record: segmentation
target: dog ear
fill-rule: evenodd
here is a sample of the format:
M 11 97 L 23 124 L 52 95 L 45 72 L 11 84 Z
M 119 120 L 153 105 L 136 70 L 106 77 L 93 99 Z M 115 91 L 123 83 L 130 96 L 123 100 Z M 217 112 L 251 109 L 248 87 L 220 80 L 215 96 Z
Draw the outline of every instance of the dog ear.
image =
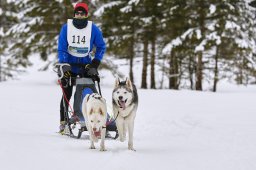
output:
M 133 86 L 132 83 L 128 77 L 126 80 L 126 84 L 128 87 L 129 88 L 132 90 L 133 90 Z
M 87 94 L 85 97 L 86 102 L 88 102 L 91 94 Z
M 99 112 L 102 117 L 104 114 L 104 113 L 100 107 Z
M 120 83 L 120 80 L 118 76 L 115 81 L 115 88 L 117 88 Z

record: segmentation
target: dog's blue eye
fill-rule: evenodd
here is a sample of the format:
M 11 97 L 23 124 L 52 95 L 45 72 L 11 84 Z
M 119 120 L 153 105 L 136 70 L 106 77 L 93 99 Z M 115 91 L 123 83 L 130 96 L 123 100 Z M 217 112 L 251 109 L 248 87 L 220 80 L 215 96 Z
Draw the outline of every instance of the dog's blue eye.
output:
M 127 94 L 127 92 L 124 92 L 124 94 Z
M 116 93 L 119 94 L 119 91 Z

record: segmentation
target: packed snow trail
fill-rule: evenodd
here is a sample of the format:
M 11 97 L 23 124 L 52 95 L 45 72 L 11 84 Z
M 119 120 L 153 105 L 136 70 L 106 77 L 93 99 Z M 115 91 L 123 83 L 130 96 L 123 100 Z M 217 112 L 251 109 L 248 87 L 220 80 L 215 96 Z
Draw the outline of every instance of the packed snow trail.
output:
M 185 90 L 178 91 L 170 90 L 144 90 L 138 89 L 139 97 L 139 106 L 135 122 L 134 145 L 136 152 L 127 150 L 127 141 L 123 143 L 112 140 L 106 140 L 106 152 L 99 152 L 99 143 L 96 144 L 96 150 L 90 150 L 88 136 L 85 132 L 80 140 L 74 139 L 57 134 L 59 122 L 59 103 L 61 95 L 61 90 L 56 83 L 56 75 L 51 72 L 44 72 L 32 71 L 17 80 L 0 83 L 1 118 L 0 129 L 0 168 L 6 170 L 26 170 L 35 169 L 39 170 L 54 169 L 69 170 L 74 168 L 79 169 L 90 169 L 99 170 L 103 169 L 119 170 L 140 170 L 144 169 L 153 170 L 157 169 L 166 170 L 172 169 L 177 170 L 238 170 L 242 169 L 249 170 L 256 169 L 256 110 L 255 106 L 256 92 L 256 86 L 241 87 L 231 86 L 221 86 L 218 93 L 189 91 Z M 102 85 L 103 96 L 107 99 L 108 105 L 111 105 L 112 88 Z

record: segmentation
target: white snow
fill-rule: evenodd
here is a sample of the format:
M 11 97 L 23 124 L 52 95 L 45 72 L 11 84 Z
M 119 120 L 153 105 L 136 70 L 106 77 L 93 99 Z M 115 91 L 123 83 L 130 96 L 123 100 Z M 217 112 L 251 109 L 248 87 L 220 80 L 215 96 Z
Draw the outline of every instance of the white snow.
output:
M 205 39 L 203 40 L 202 40 L 200 44 L 197 46 L 196 45 L 195 52 L 196 53 L 200 51 L 204 51 L 206 43 L 207 43 L 207 40 Z
M 133 7 L 131 6 L 134 5 L 136 6 L 140 1 L 141 0 L 130 0 L 128 3 L 128 5 L 120 9 L 120 11 L 124 13 L 128 13 L 131 12 Z
M 240 26 L 234 22 L 232 21 L 228 21 L 227 19 L 225 26 L 226 31 L 227 30 L 230 29 L 234 29 L 241 30 L 241 26 Z
M 139 19 L 142 20 L 145 25 L 150 25 L 148 24 L 152 23 L 152 16 L 148 17 L 144 17 Z
M 210 14 L 212 14 L 216 12 L 216 6 L 212 4 L 211 4 L 209 9 L 210 11 L 209 15 Z
M 163 53 L 164 54 L 170 54 L 173 48 L 182 44 L 182 41 L 180 37 L 177 37 L 177 38 L 171 41 L 171 43 L 167 44 L 163 50 L 162 49 Z
M 8 35 L 12 33 L 14 34 L 17 33 L 21 33 L 25 32 L 26 33 L 30 31 L 30 27 L 27 27 L 27 24 L 23 23 L 21 24 L 17 24 L 15 25 L 6 32 L 7 36 Z
M 127 3 L 130 5 L 134 5 L 132 4 L 136 5 L 141 1 L 139 0 L 131 0 Z
M 98 9 L 94 12 L 94 15 L 98 17 L 99 17 L 104 13 L 105 9 L 109 8 L 113 8 L 111 7 L 119 5 L 123 2 L 119 1 L 113 1 L 115 2 L 111 2 L 103 5 Z
M 31 41 L 35 38 L 36 34 L 34 34 L 30 35 L 26 40 L 25 43 L 27 44 L 31 43 Z
M 207 29 L 211 31 L 214 31 L 216 26 L 216 22 L 213 21 L 213 22 L 206 24 Z
M 202 38 L 201 30 L 197 29 L 196 32 L 197 38 L 198 40 Z
M 3 27 L 0 27 L 0 36 L 4 36 L 4 32 Z
M 183 40 L 187 38 L 187 36 L 190 37 L 191 37 L 191 36 L 193 33 L 194 29 L 191 28 L 189 29 L 180 36 L 174 39 L 169 43 L 166 45 L 165 46 L 162 51 L 164 55 L 165 54 L 170 54 L 173 48 L 182 44 Z
M 62 92 L 55 82 L 57 77 L 53 71 L 39 72 L 33 67 L 18 80 L 0 83 L 1 118 L 0 129 L 1 138 L 0 143 L 0 150 L 1 170 L 27 170 L 34 169 L 38 170 L 55 169 L 67 170 L 74 169 L 89 169 L 100 170 L 104 169 L 119 170 L 141 170 L 145 169 L 150 170 L 235 170 L 251 170 L 256 169 L 256 110 L 255 106 L 256 86 L 241 87 L 224 83 L 219 85 L 219 92 L 215 93 L 209 92 L 200 92 L 184 90 L 177 91 L 173 90 L 146 90 L 138 89 L 139 97 L 139 107 L 135 122 L 134 145 L 137 150 L 136 152 L 127 150 L 127 140 L 124 144 L 119 141 L 106 140 L 107 152 L 99 152 L 99 143 L 96 144 L 97 150 L 90 150 L 87 132 L 78 140 L 57 134 L 59 119 L 59 102 Z M 110 106 L 112 89 L 111 87 L 102 86 L 103 95 Z M 35 65 L 38 69 L 42 63 L 36 63 Z M 112 78 L 106 77 L 104 81 Z
M 196 29 L 193 28 L 191 28 L 187 30 L 181 37 L 183 39 L 185 39 L 188 35 L 191 39 L 191 35 L 192 35 L 194 30 Z
M 132 6 L 126 6 L 122 8 L 119 10 L 123 13 L 128 13 L 132 11 Z

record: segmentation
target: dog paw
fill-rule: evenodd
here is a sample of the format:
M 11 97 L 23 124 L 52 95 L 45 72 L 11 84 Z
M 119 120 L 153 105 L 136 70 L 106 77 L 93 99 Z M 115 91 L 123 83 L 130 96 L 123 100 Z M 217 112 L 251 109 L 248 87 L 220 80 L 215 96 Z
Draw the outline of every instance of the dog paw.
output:
M 95 146 L 90 146 L 89 150 L 90 149 L 96 149 Z
M 132 144 L 128 144 L 128 149 L 134 151 L 136 151 L 133 146 Z
M 128 150 L 135 151 L 137 151 L 132 147 L 128 147 Z
M 124 142 L 125 140 L 125 138 L 121 137 L 119 138 L 121 142 Z
M 100 151 L 104 152 L 102 151 L 108 151 L 104 148 L 100 148 Z

